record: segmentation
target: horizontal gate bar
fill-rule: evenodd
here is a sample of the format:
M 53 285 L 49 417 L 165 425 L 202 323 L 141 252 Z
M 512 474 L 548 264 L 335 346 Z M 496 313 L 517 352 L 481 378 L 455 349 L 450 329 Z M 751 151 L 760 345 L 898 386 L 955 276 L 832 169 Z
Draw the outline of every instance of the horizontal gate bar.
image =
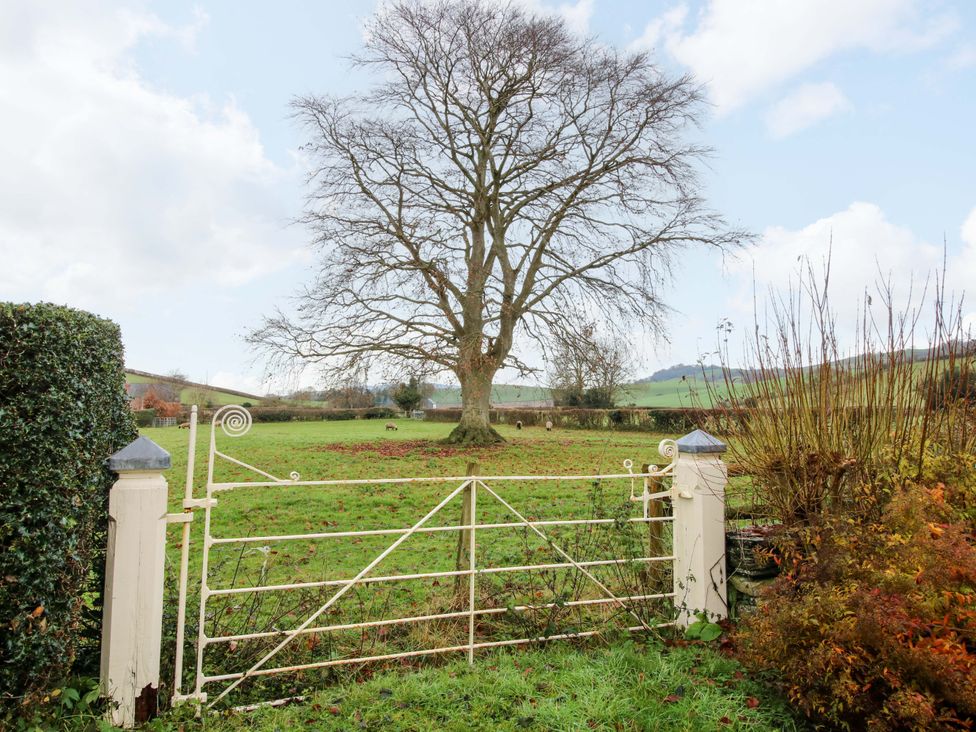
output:
M 471 612 L 467 610 L 423 616 L 418 616 L 335 625 L 304 629 L 300 634 L 314 634 L 361 628 L 375 627 L 468 617 Z M 502 614 L 510 611 L 517 612 L 548 609 L 555 607 L 571 607 L 592 605 L 611 604 L 618 601 L 612 598 L 597 598 L 584 600 L 516 606 L 509 608 L 489 608 L 477 609 L 472 612 L 475 616 Z M 286 635 L 289 631 L 283 630 L 214 637 L 204 637 L 205 643 L 210 644 L 248 640 Z M 664 593 L 621 597 L 620 600 L 634 602 L 647 600 L 673 598 L 675 593 Z
M 306 486 L 313 487 L 348 485 L 380 485 L 422 483 L 463 482 L 473 476 L 453 476 L 447 477 L 398 478 L 354 479 L 342 479 L 313 481 L 291 480 L 240 482 L 216 482 L 212 484 L 213 491 L 223 491 L 241 488 Z M 477 476 L 480 481 L 502 482 L 587 481 L 600 481 L 618 479 L 658 478 L 671 476 L 670 466 L 669 469 L 652 473 L 633 473 L 594 475 L 504 476 Z M 649 498 L 665 498 L 671 496 L 671 490 L 650 494 Z
M 557 569 L 576 567 L 604 566 L 633 563 L 671 561 L 675 559 L 674 555 L 625 559 L 599 560 L 573 563 L 569 562 L 548 564 L 485 568 L 448 571 L 372 577 L 365 577 L 358 580 L 359 584 L 446 577 L 502 573 L 506 572 Z M 351 584 L 353 580 L 328 580 L 323 581 L 243 588 L 212 589 L 206 593 L 208 597 L 263 592 L 346 585 Z
M 359 663 L 429 655 L 449 652 L 466 651 L 472 646 L 464 645 L 452 646 L 398 653 L 333 660 L 283 667 L 257 669 L 248 675 L 252 676 L 268 675 Z M 605 629 L 598 630 L 558 634 L 549 636 L 477 643 L 473 644 L 474 649 L 488 648 L 589 637 L 606 633 Z M 243 672 L 203 677 L 202 683 L 237 680 L 243 677 Z M 630 632 L 645 631 L 645 626 L 632 626 L 622 629 Z M 650 626 L 656 629 L 673 626 L 674 623 L 669 622 Z
M 210 545 L 251 543 L 298 540 L 405 534 L 412 529 L 403 527 L 402 529 L 384 529 L 315 533 L 308 534 L 276 535 L 260 537 L 231 537 L 211 539 Z M 605 525 L 618 523 L 617 519 L 568 519 L 564 520 L 552 520 L 482 524 L 476 524 L 473 528 L 480 529 L 513 528 L 537 526 L 576 525 Z M 472 526 L 464 525 L 450 525 L 452 526 L 423 527 L 414 531 L 415 534 L 420 533 L 453 532 L 469 530 Z M 673 516 L 627 518 L 627 523 L 646 523 L 673 522 Z

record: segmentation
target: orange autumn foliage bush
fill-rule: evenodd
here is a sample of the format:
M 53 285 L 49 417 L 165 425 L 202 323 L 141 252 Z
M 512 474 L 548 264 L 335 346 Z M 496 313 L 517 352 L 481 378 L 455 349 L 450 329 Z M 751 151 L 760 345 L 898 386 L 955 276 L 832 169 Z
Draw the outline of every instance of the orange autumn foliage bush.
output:
M 147 393 L 143 400 L 143 408 L 155 410 L 155 415 L 158 417 L 170 418 L 168 417 L 179 417 L 182 413 L 182 405 L 177 401 L 167 401 L 151 388 Z
M 847 729 L 888 730 L 970 729 L 976 727 L 976 526 L 948 498 L 944 485 L 929 489 L 912 484 L 895 493 L 876 523 L 829 518 L 807 538 L 810 551 L 773 585 L 760 608 L 743 622 L 736 637 L 741 658 L 752 668 L 774 672 L 793 704 L 814 720 Z

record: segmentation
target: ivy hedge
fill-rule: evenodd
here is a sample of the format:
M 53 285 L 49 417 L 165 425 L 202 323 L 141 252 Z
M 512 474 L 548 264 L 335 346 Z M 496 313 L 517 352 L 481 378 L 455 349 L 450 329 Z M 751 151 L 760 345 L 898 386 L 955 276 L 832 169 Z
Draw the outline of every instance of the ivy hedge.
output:
M 13 709 L 30 709 L 30 703 L 74 673 L 97 675 L 109 490 L 114 480 L 104 460 L 138 436 L 124 390 L 123 350 L 118 325 L 89 313 L 55 305 L 0 303 L 0 629 L 0 726 Z

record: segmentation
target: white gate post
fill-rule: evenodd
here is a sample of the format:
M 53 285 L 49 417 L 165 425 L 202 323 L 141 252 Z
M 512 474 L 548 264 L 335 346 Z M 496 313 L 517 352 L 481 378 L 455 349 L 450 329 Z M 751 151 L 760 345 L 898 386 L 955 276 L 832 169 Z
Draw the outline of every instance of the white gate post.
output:
M 108 459 L 108 467 L 119 476 L 110 493 L 100 677 L 102 691 L 112 701 L 111 720 L 114 725 L 130 728 L 154 716 L 157 708 L 163 600 L 164 566 L 167 514 L 167 483 L 161 472 L 170 468 L 170 455 L 150 439 L 141 436 Z
M 676 441 L 678 452 L 673 472 L 672 495 L 673 517 L 673 587 L 678 625 L 685 627 L 695 621 L 695 613 L 705 612 L 710 620 L 724 619 L 728 615 L 725 557 L 725 489 L 727 482 L 727 469 L 721 457 L 727 446 L 716 438 L 701 430 L 696 430 Z

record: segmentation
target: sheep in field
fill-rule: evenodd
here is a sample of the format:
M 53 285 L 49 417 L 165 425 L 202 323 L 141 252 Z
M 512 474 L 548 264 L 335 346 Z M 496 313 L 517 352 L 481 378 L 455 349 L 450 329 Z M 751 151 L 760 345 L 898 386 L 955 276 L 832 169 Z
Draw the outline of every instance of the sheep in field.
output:
M 553 428 L 553 423 L 551 420 L 547 420 L 545 427 L 547 431 L 551 432 Z
M 517 420 L 515 424 L 516 431 L 517 430 L 521 430 L 523 426 L 523 424 L 521 420 Z
M 398 426 L 393 422 L 387 422 L 384 428 L 388 431 L 396 431 L 398 430 Z

